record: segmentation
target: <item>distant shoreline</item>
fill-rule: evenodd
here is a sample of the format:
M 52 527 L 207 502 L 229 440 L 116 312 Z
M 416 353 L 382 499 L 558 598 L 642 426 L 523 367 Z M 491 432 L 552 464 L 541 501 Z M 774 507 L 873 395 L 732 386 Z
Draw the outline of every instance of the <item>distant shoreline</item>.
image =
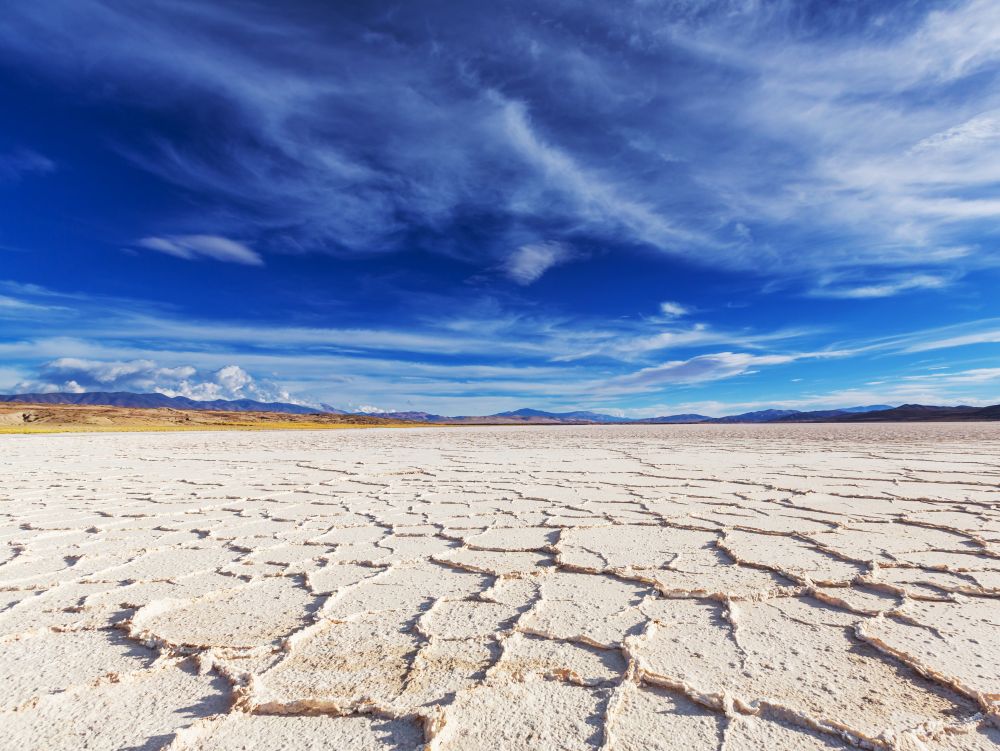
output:
M 995 421 L 995 419 L 950 419 L 947 415 L 930 413 L 918 418 L 874 419 L 872 415 L 866 415 L 867 419 L 846 420 L 833 418 L 802 421 L 778 420 L 763 422 L 640 422 L 608 423 L 581 421 L 550 422 L 497 420 L 439 422 L 431 421 L 410 421 L 366 415 L 311 414 L 299 415 L 276 412 L 197 410 L 180 410 L 168 408 L 132 408 L 96 405 L 9 403 L 0 403 L 0 435 L 27 435 L 36 434 L 133 432 L 283 431 L 391 428 L 522 427 L 635 427 L 700 425 L 724 428 L 743 425 L 889 424 L 940 423 L 970 424 Z

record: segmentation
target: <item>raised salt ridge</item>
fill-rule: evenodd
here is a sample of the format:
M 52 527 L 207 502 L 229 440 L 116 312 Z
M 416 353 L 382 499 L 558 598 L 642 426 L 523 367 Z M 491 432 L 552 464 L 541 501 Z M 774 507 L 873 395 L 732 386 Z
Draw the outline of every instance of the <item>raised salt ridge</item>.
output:
M 21 749 L 327 749 L 467 751 L 481 749 L 794 751 L 860 748 L 936 751 L 1000 749 L 1000 424 L 874 424 L 422 429 L 316 432 L 0 436 L 0 746 Z

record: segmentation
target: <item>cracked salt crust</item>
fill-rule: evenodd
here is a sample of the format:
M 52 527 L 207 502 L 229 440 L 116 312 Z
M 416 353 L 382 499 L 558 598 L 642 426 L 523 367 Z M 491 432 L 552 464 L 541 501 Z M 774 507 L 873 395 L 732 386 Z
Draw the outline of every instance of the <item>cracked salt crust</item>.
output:
M 993 599 L 958 596 L 953 603 L 910 601 L 885 616 L 858 623 L 858 634 L 861 638 L 918 666 L 927 674 L 938 676 L 943 681 L 957 681 L 965 692 L 1000 701 L 1000 605 Z
M 50 631 L 39 632 L 21 639 L 0 644 L 0 675 L 4 689 L 0 696 L 0 710 L 16 709 L 35 699 L 63 691 L 74 686 L 90 684 L 101 679 L 115 680 L 122 674 L 149 668 L 155 660 L 155 653 L 126 639 L 120 633 L 96 630 L 63 633 Z
M 576 749 L 596 748 L 601 742 L 603 705 L 607 700 L 606 694 L 596 689 L 585 688 L 555 681 L 530 681 L 497 686 L 491 685 L 473 687 L 459 694 L 452 703 L 444 708 L 440 729 L 432 740 L 433 748 L 443 751 L 512 751 L 531 748 Z
M 419 724 L 405 720 L 374 719 L 361 716 L 349 717 L 261 715 L 249 715 L 237 713 L 204 721 L 179 734 L 169 747 L 169 751 L 290 751 L 321 751 L 325 749 L 349 749 L 353 751 L 414 751 L 422 746 L 423 734 Z
M 480 600 L 442 601 L 438 600 L 417 622 L 417 629 L 428 638 L 449 639 L 461 639 L 486 638 L 511 628 L 518 615 L 517 609 L 506 604 Z
M 532 674 L 589 686 L 610 685 L 618 681 L 626 671 L 627 663 L 620 651 L 599 649 L 585 644 L 514 633 L 503 641 L 503 653 L 501 659 L 494 664 L 491 674 L 498 681 L 502 675 L 505 680 L 522 678 Z
M 623 636 L 636 630 L 645 620 L 638 606 L 647 597 L 652 596 L 653 590 L 649 587 L 607 576 L 578 573 L 555 572 L 542 579 L 540 601 L 518 625 L 522 631 L 552 638 L 574 640 L 600 647 L 613 647 L 619 644 Z
M 155 600 L 137 612 L 130 622 L 130 631 L 135 638 L 148 639 L 178 648 L 203 647 L 228 647 L 236 649 L 248 649 L 268 645 L 304 626 L 316 605 L 315 600 L 299 578 L 271 577 L 226 590 L 217 596 L 207 595 L 195 600 Z
M 752 716 L 731 716 L 726 722 L 723 747 L 725 751 L 758 751 L 762 749 L 769 751 L 830 751 L 847 748 L 846 744 L 828 736 L 775 719 L 769 722 Z
M 339 713 L 370 707 L 387 707 L 403 693 L 412 663 L 420 648 L 422 641 L 410 621 L 400 621 L 395 611 L 383 613 L 363 614 L 349 621 L 324 621 L 297 635 L 287 655 L 273 668 L 254 678 L 250 700 L 254 707 L 279 712 L 314 709 Z
M 810 581 L 820 584 L 847 584 L 866 570 L 861 565 L 841 560 L 820 550 L 813 544 L 790 536 L 774 535 L 774 539 L 762 544 L 761 535 L 739 530 L 726 533 L 720 544 L 721 548 L 731 555 L 737 563 L 775 571 L 800 581 Z
M 191 665 L 181 663 L 123 676 L 117 680 L 78 685 L 63 692 L 46 696 L 27 709 L 0 715 L 5 744 L 11 749 L 44 749 L 48 751 L 76 751 L 81 748 L 96 751 L 117 751 L 130 748 L 160 748 L 169 743 L 175 732 L 189 726 L 201 717 L 221 715 L 228 712 L 230 704 L 224 679 L 215 676 L 198 674 Z
M 611 701 L 605 726 L 606 745 L 618 751 L 667 751 L 687 748 L 719 749 L 724 717 L 701 706 L 682 695 L 669 692 L 654 686 L 637 685 L 629 681 L 623 684 Z
M 471 550 L 467 548 L 460 548 L 433 556 L 435 561 L 476 572 L 498 575 L 528 575 L 544 573 L 547 567 L 552 565 L 551 557 L 542 554 L 526 552 L 506 552 Z
M 478 749 L 715 749 L 727 751 L 865 748 L 929 751 L 1000 749 L 1000 425 L 839 425 L 429 429 L 355 432 L 4 436 L 0 442 L 0 744 L 22 749 L 328 749 L 464 751 Z

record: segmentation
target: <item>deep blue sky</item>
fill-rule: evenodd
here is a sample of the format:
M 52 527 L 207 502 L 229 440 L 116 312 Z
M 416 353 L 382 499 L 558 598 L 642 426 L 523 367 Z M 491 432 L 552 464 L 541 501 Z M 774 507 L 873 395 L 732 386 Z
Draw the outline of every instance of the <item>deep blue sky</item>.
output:
M 476 414 L 520 407 L 597 409 L 641 415 L 694 411 L 714 414 L 773 405 L 804 409 L 872 403 L 1000 403 L 1000 5 L 993 0 L 962 2 L 641 1 L 628 3 L 527 2 L 297 3 L 53 0 L 8 5 L 0 40 L 0 390 L 154 390 L 197 397 L 281 398 L 340 406 Z

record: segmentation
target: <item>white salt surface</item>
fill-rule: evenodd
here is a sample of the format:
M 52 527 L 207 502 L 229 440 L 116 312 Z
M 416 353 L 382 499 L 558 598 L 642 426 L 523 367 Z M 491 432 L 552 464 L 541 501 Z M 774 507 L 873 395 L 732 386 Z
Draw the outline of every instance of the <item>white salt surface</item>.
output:
M 435 749 L 443 751 L 510 749 L 895 749 L 940 751 L 1000 747 L 1000 424 L 568 427 L 2 436 L 0 448 L 0 747 L 14 749 Z

